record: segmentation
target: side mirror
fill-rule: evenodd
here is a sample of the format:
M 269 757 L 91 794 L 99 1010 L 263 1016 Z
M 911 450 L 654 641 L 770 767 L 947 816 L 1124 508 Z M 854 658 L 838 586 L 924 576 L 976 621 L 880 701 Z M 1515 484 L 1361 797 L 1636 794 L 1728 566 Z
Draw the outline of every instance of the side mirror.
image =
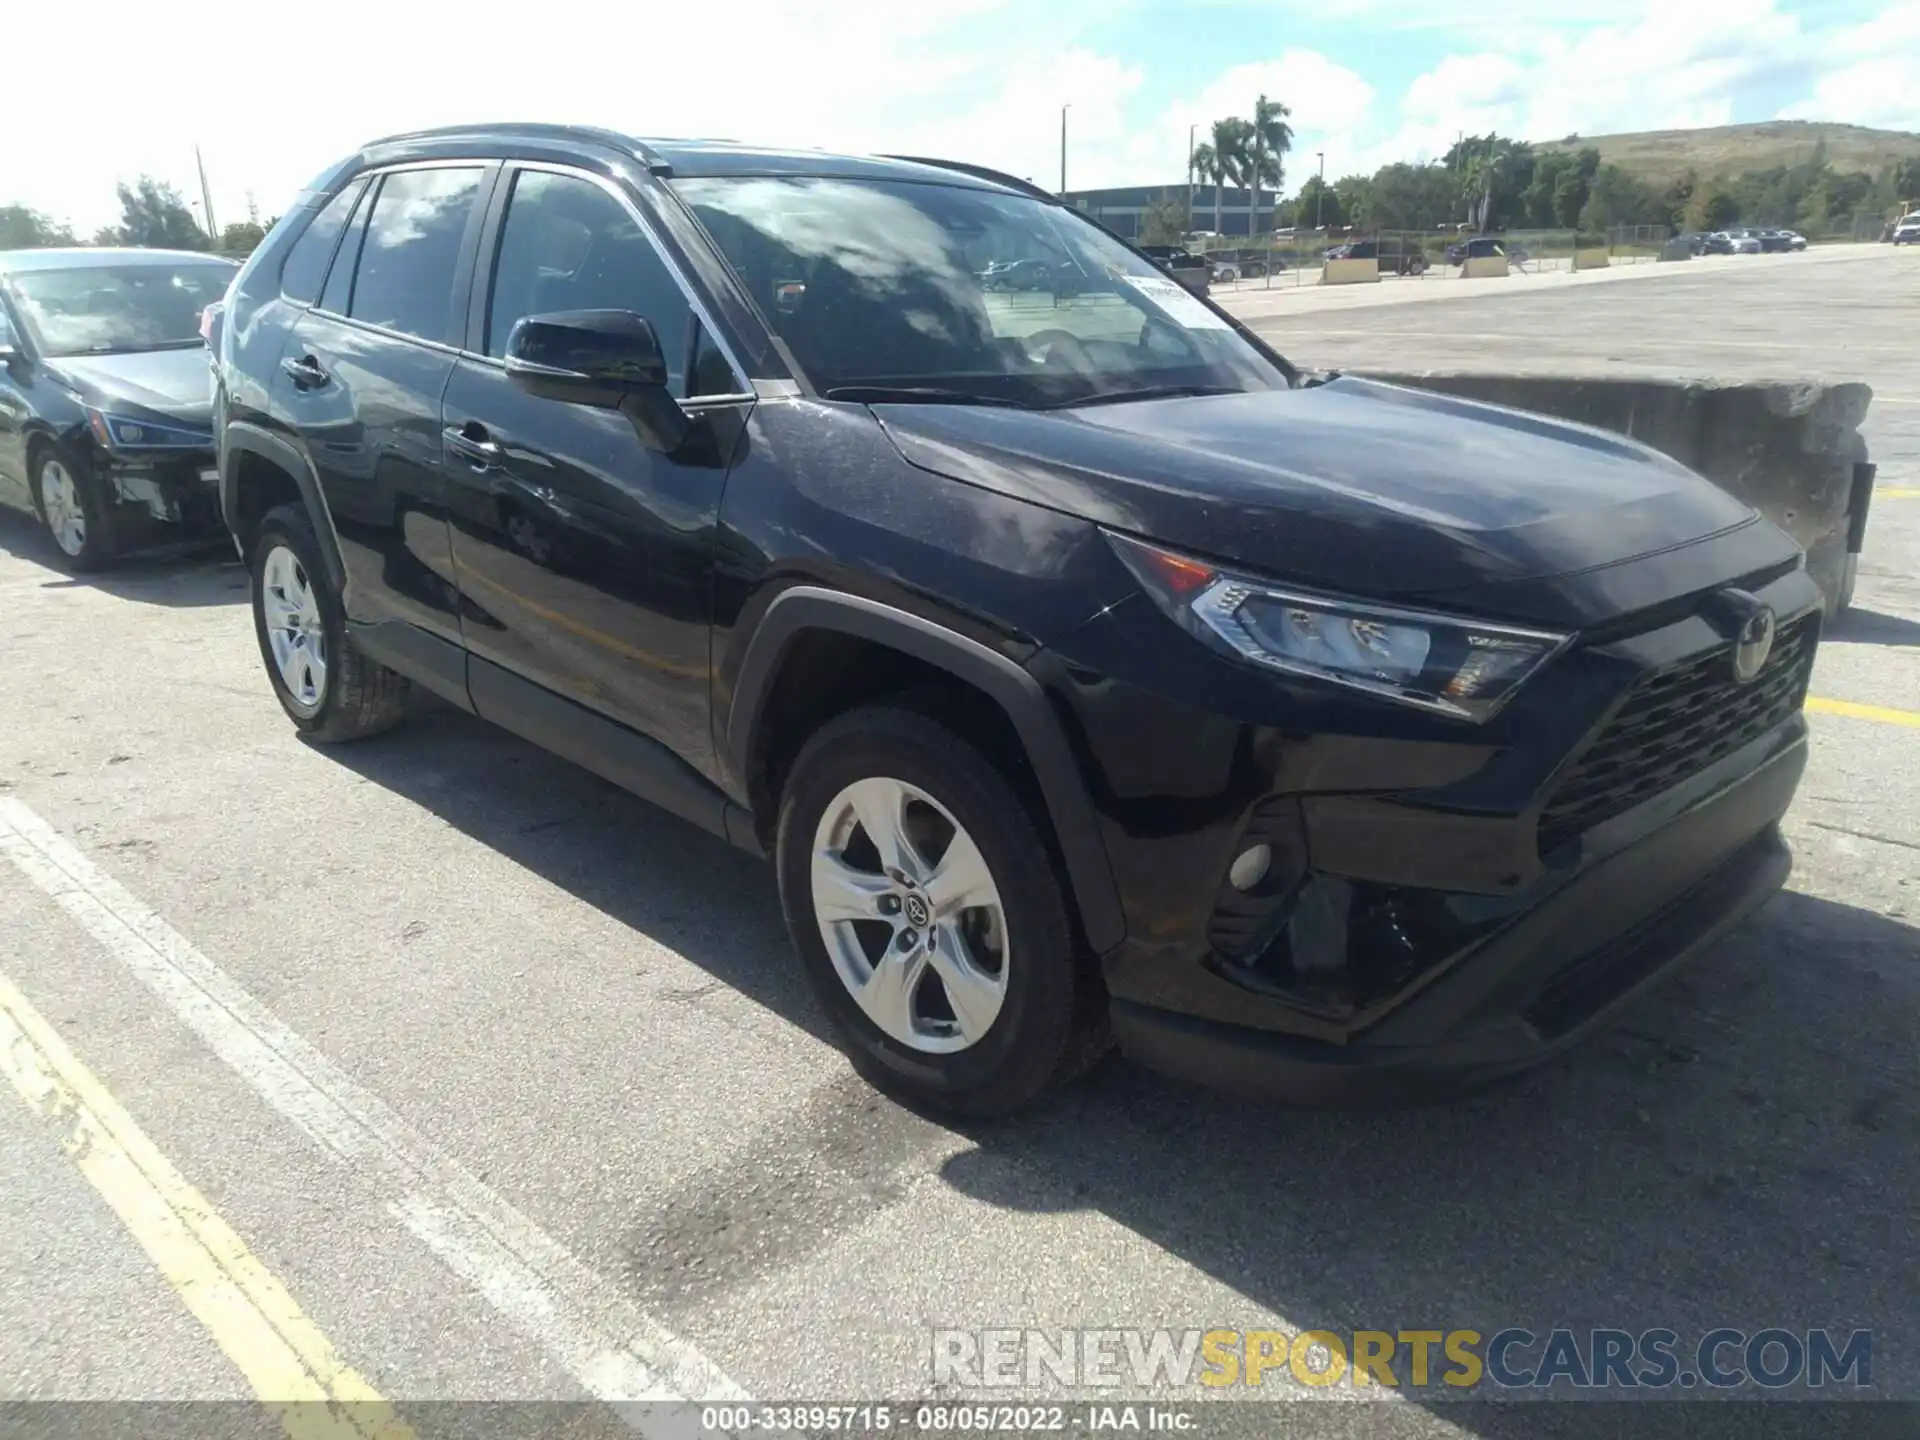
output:
M 684 443 L 689 425 L 688 417 L 668 392 L 668 369 L 655 331 L 650 322 L 634 312 L 615 310 L 582 310 L 529 316 L 517 321 L 509 335 L 504 356 L 504 368 L 511 383 L 530 394 L 548 399 L 620 411 L 632 421 L 650 447 L 670 454 Z

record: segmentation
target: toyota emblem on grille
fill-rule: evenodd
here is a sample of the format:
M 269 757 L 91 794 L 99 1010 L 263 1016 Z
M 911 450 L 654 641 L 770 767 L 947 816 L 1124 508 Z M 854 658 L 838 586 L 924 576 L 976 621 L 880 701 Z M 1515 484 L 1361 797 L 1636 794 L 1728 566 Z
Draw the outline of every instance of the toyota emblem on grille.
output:
M 1765 666 L 1772 648 L 1777 624 L 1775 611 L 1763 604 L 1744 619 L 1737 634 L 1732 654 L 1732 668 L 1734 679 L 1741 684 L 1749 683 L 1759 675 Z

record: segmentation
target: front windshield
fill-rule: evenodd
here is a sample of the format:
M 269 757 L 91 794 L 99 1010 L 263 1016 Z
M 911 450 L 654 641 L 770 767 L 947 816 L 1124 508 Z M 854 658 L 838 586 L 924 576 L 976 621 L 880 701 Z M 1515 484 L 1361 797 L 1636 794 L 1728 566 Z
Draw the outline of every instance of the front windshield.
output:
M 1069 211 L 1024 196 L 947 184 L 806 177 L 683 178 L 673 185 L 713 238 L 766 320 L 819 392 L 883 400 L 887 390 L 938 392 L 944 398 L 1038 406 L 1084 403 L 1146 391 L 1179 393 L 1287 388 L 1287 376 L 1172 278 Z
M 221 300 L 238 267 L 213 260 L 100 266 L 88 265 L 14 273 L 8 283 L 18 310 L 38 349 L 48 357 L 147 350 L 200 344 L 199 319 L 206 307 Z

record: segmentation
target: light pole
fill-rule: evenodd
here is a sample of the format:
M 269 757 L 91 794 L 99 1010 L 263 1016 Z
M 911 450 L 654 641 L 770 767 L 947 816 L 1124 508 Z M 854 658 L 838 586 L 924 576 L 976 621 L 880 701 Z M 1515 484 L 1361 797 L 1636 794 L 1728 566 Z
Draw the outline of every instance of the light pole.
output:
M 1067 112 L 1071 107 L 1070 102 L 1061 107 L 1060 154 L 1060 193 L 1064 197 L 1067 186 Z
M 1322 228 L 1322 220 L 1325 188 L 1324 183 L 1324 152 L 1316 152 L 1319 167 L 1318 174 L 1319 184 L 1316 190 L 1316 221 L 1315 226 L 1316 232 Z
M 1186 213 L 1185 228 L 1187 232 L 1193 231 L 1193 206 L 1195 139 L 1197 128 L 1197 122 L 1189 126 L 1189 143 L 1187 173 Z

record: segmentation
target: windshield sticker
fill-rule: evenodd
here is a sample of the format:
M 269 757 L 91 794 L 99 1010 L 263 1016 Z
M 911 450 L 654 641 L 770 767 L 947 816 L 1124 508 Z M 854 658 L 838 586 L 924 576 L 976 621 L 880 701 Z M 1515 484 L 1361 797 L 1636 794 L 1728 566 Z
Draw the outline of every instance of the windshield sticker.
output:
M 1187 329 L 1230 330 L 1228 322 L 1202 304 L 1177 282 L 1161 276 L 1126 275 L 1125 281 L 1167 313 L 1169 317 Z

